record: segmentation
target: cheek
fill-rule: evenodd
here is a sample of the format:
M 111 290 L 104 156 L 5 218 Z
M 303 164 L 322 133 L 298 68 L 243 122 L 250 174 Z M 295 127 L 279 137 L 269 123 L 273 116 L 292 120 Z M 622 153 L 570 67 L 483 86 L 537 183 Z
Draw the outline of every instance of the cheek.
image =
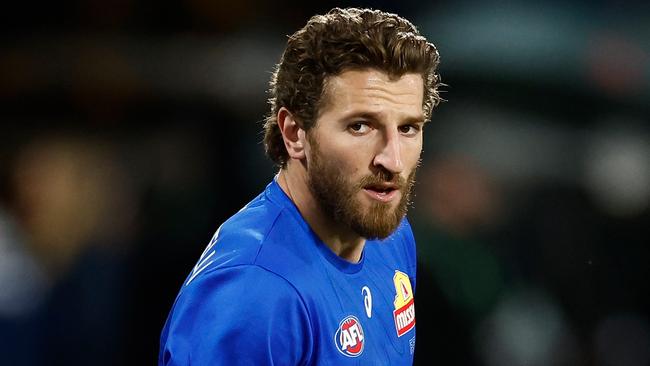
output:
M 332 165 L 342 173 L 348 175 L 354 175 L 366 169 L 372 160 L 371 154 L 368 153 L 368 150 L 361 146 L 349 144 L 343 144 L 331 149 L 331 154 L 326 158 L 329 158 Z
M 346 178 L 354 178 L 358 175 L 362 173 L 362 168 L 365 166 L 361 164 L 361 160 L 357 156 L 351 155 L 353 156 L 347 156 L 341 159 L 338 159 L 334 164 L 337 170 Z
M 405 167 L 408 171 L 405 171 L 406 175 L 410 174 L 414 170 L 416 169 L 419 163 L 421 157 L 422 147 L 421 143 L 419 144 L 415 144 L 403 150 L 402 156 Z

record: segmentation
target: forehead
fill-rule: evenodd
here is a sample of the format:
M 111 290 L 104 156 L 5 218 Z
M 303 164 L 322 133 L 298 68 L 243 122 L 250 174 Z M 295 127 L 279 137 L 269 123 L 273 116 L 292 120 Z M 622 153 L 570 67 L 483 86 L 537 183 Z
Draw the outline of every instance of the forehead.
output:
M 321 115 L 335 111 L 342 112 L 360 109 L 370 112 L 379 112 L 390 110 L 408 115 L 408 118 L 416 118 L 423 119 L 423 103 L 424 85 L 422 75 L 413 73 L 408 73 L 398 77 L 391 77 L 384 72 L 372 69 L 364 70 L 349 70 L 327 79 L 325 86 L 324 104 L 321 110 Z

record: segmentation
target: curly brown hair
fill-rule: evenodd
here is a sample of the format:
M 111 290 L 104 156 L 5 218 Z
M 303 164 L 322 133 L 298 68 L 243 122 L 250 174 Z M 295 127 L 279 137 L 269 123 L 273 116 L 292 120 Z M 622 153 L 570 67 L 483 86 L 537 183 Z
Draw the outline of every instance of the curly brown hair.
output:
M 376 10 L 352 8 L 334 8 L 324 15 L 313 16 L 304 27 L 289 37 L 286 48 L 271 78 L 269 94 L 270 112 L 265 121 L 264 127 L 265 133 L 264 142 L 267 155 L 280 167 L 286 167 L 288 156 L 277 120 L 277 114 L 281 107 L 288 108 L 302 129 L 307 131 L 313 127 L 326 98 L 325 86 L 329 77 L 335 76 L 347 70 L 373 68 L 386 72 L 390 77 L 399 77 L 407 73 L 417 73 L 422 75 L 424 83 L 423 109 L 425 118 L 430 119 L 432 109 L 441 101 L 438 91 L 440 78 L 436 71 L 439 61 L 438 50 L 422 36 L 411 22 L 397 15 Z

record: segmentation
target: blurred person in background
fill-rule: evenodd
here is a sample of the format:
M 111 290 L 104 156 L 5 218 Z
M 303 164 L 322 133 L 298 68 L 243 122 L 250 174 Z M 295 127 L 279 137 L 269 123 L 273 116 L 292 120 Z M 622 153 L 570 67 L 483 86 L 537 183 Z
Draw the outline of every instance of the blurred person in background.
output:
M 371 364 L 412 365 L 415 345 L 414 299 L 416 262 L 415 241 L 405 216 L 422 147 L 422 130 L 438 100 L 438 52 L 409 21 L 396 15 L 374 10 L 336 8 L 326 14 L 312 17 L 306 26 L 291 36 L 271 81 L 271 112 L 265 124 L 266 153 L 281 169 L 266 190 L 220 227 L 182 287 L 162 332 L 159 365 L 220 364 L 290 365 L 317 364 Z
M 9 178 L 11 195 L 10 208 L 0 221 L 0 285 L 3 289 L 0 301 L 0 349 L 4 363 L 14 365 L 79 365 L 83 364 L 112 365 L 121 362 L 122 348 L 119 335 L 123 333 L 125 268 L 125 254 L 128 250 L 135 213 L 130 184 L 116 159 L 114 147 L 98 139 L 57 134 L 36 138 L 18 152 Z
M 415 213 L 413 223 L 418 244 L 418 278 L 420 285 L 416 304 L 420 310 L 418 346 L 429 351 L 425 354 L 416 354 L 416 364 L 429 364 L 431 355 L 436 354 L 439 359 L 458 365 L 476 365 L 478 360 L 473 348 L 472 334 L 477 325 L 493 308 L 504 288 L 503 267 L 484 238 L 484 232 L 498 222 L 500 201 L 499 194 L 490 176 L 469 157 L 459 154 L 448 153 L 433 157 L 426 163 L 419 175 L 418 196 L 419 204 Z

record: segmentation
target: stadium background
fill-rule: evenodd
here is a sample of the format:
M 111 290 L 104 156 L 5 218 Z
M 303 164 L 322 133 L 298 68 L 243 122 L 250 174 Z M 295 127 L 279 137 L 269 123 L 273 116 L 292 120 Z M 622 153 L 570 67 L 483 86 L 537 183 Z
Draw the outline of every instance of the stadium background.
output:
M 419 245 L 421 263 L 417 291 L 418 365 L 650 365 L 650 245 L 650 6 L 641 1 L 439 2 L 400 1 L 330 2 L 240 0 L 229 2 L 205 0 L 173 1 L 91 0 L 67 2 L 21 2 L 5 5 L 0 16 L 0 122 L 0 362 L 4 365 L 142 365 L 156 363 L 159 333 L 179 287 L 218 225 L 260 191 L 275 173 L 263 154 L 261 124 L 266 111 L 265 92 L 272 67 L 282 53 L 285 37 L 304 24 L 309 16 L 337 5 L 370 6 L 397 12 L 413 21 L 440 49 L 446 102 L 438 108 L 426 130 L 424 158 L 411 217 Z

